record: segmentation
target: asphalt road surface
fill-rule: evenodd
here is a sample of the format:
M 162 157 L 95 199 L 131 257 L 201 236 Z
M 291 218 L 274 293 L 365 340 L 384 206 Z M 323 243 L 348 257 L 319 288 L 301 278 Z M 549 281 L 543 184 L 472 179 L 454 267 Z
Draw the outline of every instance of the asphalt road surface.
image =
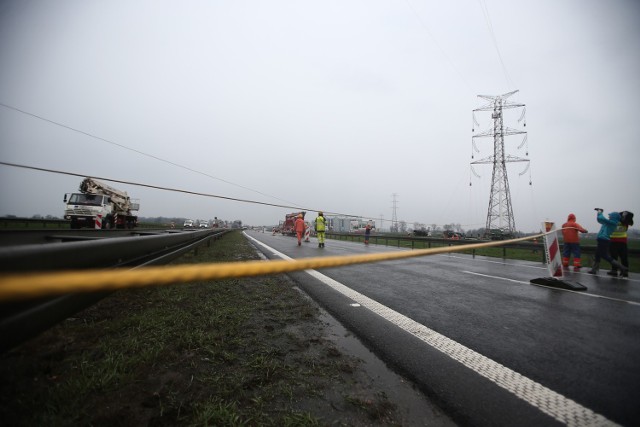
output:
M 542 263 L 447 254 L 290 274 L 307 293 L 390 366 L 417 384 L 424 393 L 460 424 L 537 426 L 558 425 L 640 425 L 640 281 L 633 276 L 629 279 L 610 278 L 603 269 L 598 276 L 569 272 L 566 279 L 586 285 L 587 291 L 576 292 L 532 285 L 529 280 L 550 275 Z M 295 238 L 248 230 L 247 234 L 266 256 L 273 259 L 344 255 L 408 250 L 328 239 L 325 248 L 318 248 L 316 238 L 298 248 Z

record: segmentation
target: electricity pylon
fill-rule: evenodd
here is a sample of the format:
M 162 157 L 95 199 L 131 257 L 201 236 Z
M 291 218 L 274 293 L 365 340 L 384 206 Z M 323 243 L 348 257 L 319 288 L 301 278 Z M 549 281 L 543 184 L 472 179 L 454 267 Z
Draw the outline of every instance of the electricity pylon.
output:
M 493 155 L 470 163 L 471 165 L 482 164 L 493 164 L 492 178 L 485 232 L 489 235 L 494 230 L 499 230 L 504 234 L 513 235 L 516 230 L 512 207 L 506 164 L 514 162 L 527 162 L 527 167 L 520 175 L 524 174 L 529 168 L 530 160 L 505 154 L 504 143 L 505 136 L 520 134 L 525 134 L 525 138 L 519 148 L 526 144 L 526 132 L 503 126 L 503 109 L 525 107 L 525 104 L 519 104 L 506 101 L 509 97 L 518 92 L 517 90 L 498 96 L 477 95 L 489 101 L 486 105 L 473 110 L 475 123 L 475 112 L 486 111 L 492 111 L 493 128 L 472 136 L 473 149 L 478 152 L 475 142 L 475 138 L 493 137 L 494 143 Z M 522 115 L 518 121 L 522 120 L 526 110 L 523 109 Z
M 390 232 L 398 232 L 397 208 L 397 193 L 392 193 L 393 200 L 392 213 L 391 228 Z

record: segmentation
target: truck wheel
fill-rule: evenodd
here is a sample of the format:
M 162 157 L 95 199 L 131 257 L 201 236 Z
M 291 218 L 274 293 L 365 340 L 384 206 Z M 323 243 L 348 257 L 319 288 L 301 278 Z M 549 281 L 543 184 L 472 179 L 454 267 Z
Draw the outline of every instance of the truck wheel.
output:
M 102 229 L 108 230 L 112 228 L 112 225 L 111 218 L 107 216 L 103 221 L 102 225 Z
M 74 219 L 72 219 L 70 224 L 70 228 L 73 229 L 79 229 L 79 226 L 76 220 Z

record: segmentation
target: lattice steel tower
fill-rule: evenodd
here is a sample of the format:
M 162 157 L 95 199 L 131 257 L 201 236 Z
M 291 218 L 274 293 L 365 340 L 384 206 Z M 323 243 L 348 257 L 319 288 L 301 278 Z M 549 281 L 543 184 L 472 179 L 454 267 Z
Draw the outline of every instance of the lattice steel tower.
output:
M 397 193 L 393 193 L 392 195 L 393 199 L 392 214 L 391 227 L 390 231 L 393 232 L 398 232 L 397 208 Z
M 529 159 L 522 158 L 505 154 L 504 141 L 506 136 L 521 134 L 525 135 L 523 142 L 518 148 L 522 147 L 527 141 L 526 132 L 505 127 L 503 123 L 503 110 L 523 107 L 523 111 L 518 122 L 523 119 L 526 111 L 525 104 L 519 104 L 506 101 L 509 97 L 518 92 L 518 90 L 497 96 L 478 95 L 478 97 L 490 101 L 485 105 L 473 110 L 473 121 L 476 125 L 475 113 L 482 111 L 492 111 L 493 128 L 472 136 L 472 149 L 479 152 L 475 143 L 475 138 L 493 137 L 494 144 L 493 155 L 470 163 L 474 173 L 473 165 L 482 164 L 493 164 L 492 178 L 485 232 L 489 234 L 494 230 L 499 230 L 503 233 L 513 235 L 516 230 L 512 207 L 506 164 L 513 162 L 527 162 L 527 167 L 520 175 L 524 174 L 529 168 Z M 472 150 L 472 158 L 474 158 Z

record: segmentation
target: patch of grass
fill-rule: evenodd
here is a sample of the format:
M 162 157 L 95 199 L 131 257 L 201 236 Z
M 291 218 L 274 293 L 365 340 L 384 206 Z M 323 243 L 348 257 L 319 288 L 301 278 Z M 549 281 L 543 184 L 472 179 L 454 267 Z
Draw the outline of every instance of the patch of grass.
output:
M 296 290 L 286 276 L 264 277 L 205 282 L 118 292 L 20 347 L 0 356 L 0 417 L 6 425 L 110 425 L 255 426 L 381 425 L 393 424 L 395 412 L 369 383 L 358 359 L 343 354 L 325 338 L 324 326 L 318 318 L 318 309 Z M 231 232 L 209 246 L 203 246 L 181 258 L 178 263 L 206 263 L 257 259 L 255 252 L 240 232 Z
M 372 398 L 365 398 L 358 396 L 352 396 L 350 395 L 345 398 L 349 403 L 367 413 L 368 417 L 372 420 L 384 422 L 392 422 L 392 420 L 388 418 L 390 414 L 392 414 L 395 409 L 395 405 L 388 400 L 386 394 L 382 393 Z

